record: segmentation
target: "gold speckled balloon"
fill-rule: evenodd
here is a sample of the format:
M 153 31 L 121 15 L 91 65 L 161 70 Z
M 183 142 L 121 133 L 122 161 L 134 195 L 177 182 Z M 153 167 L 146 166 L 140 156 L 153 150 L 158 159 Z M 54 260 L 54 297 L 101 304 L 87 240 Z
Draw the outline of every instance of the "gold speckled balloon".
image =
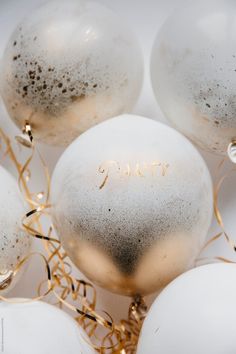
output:
M 34 136 L 41 141 L 54 145 L 67 145 L 75 138 L 90 127 L 110 117 L 130 110 L 137 99 L 142 84 L 143 70 L 142 56 L 140 48 L 134 35 L 121 19 L 108 9 L 95 2 L 80 0 L 55 0 L 47 3 L 30 13 L 16 29 L 9 40 L 3 59 L 1 82 L 1 93 L 10 116 L 21 129 L 27 120 L 32 127 Z
M 114 292 L 127 295 L 146 294 L 160 290 L 175 277 L 191 267 L 203 244 L 212 217 L 212 183 L 207 167 L 198 152 L 189 141 L 177 132 L 167 126 L 145 118 L 129 115 L 124 115 L 104 122 L 89 130 L 78 138 L 69 146 L 60 159 L 53 174 L 52 185 L 52 211 L 54 223 L 63 245 L 71 259 L 89 279 Z
M 230 0 L 190 0 L 180 7 L 170 16 L 162 27 L 157 36 L 153 47 L 151 63 L 151 74 L 154 93 L 161 108 L 168 119 L 172 122 L 174 126 L 199 146 L 205 150 L 219 154 L 226 155 L 229 144 L 236 139 L 236 38 L 235 34 L 236 24 L 236 1 Z M 229 149 L 230 158 L 236 162 L 235 143 L 233 149 Z

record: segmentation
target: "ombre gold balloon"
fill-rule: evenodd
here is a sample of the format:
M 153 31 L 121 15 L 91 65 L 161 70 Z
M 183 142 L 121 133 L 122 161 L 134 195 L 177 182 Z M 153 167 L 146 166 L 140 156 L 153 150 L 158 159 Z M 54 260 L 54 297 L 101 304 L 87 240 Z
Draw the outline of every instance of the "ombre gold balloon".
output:
M 35 138 L 46 143 L 54 145 L 67 145 L 80 134 L 92 126 L 115 115 L 130 111 L 138 97 L 141 87 L 143 75 L 143 69 L 142 54 L 136 38 L 123 21 L 110 10 L 95 2 L 80 0 L 55 0 L 47 3 L 30 13 L 16 29 L 10 39 L 4 54 L 1 72 L 1 93 L 10 116 L 15 123 L 22 129 L 27 121 L 30 124 Z
M 151 60 L 151 75 L 154 92 L 161 109 L 165 115 L 175 127 L 203 149 L 218 154 L 227 155 L 227 150 L 232 161 L 236 162 L 235 152 L 236 138 L 236 97 L 235 93 L 236 81 L 236 38 L 235 34 L 236 22 L 236 2 L 232 0 L 188 0 L 173 12 L 161 28 L 154 43 Z M 229 144 L 233 143 L 233 147 Z
M 212 217 L 212 183 L 207 167 L 198 152 L 188 140 L 174 130 L 160 123 L 141 117 L 129 115 L 123 115 L 104 122 L 89 130 L 78 138 L 69 146 L 60 159 L 53 174 L 52 185 L 52 213 L 55 226 L 62 243 L 70 258 L 87 277 L 101 286 L 114 292 L 127 295 L 146 294 L 160 290 L 175 277 L 192 266 L 204 241 Z

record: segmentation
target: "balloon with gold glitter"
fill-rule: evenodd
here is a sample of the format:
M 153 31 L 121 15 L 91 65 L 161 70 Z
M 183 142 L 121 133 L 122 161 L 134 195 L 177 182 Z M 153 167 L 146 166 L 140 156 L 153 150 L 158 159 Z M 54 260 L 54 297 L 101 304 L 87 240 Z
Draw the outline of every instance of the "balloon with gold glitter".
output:
M 2 326 L 4 330 L 4 352 L 14 354 L 24 353 L 25 354 L 47 354 L 51 353 L 60 354 L 73 354 L 77 353 L 90 354 L 95 354 L 91 344 L 85 333 L 78 325 L 75 320 L 61 310 L 53 306 L 43 302 L 20 299 L 13 299 L 11 303 L 0 302 L 0 311 L 2 319 Z
M 127 295 L 146 294 L 160 290 L 175 277 L 192 266 L 204 242 L 212 216 L 212 183 L 207 167 L 198 152 L 187 139 L 174 130 L 160 123 L 141 117 L 129 115 L 123 115 L 97 125 L 76 139 L 66 150 L 60 159 L 53 174 L 52 183 L 52 212 L 54 224 L 64 247 L 71 259 L 86 276 L 101 286 L 114 292 Z
M 13 178 L 4 168 L 0 166 L 0 244 L 0 295 L 1 295 L 11 289 L 18 279 L 18 276 L 14 277 L 14 273 L 16 270 L 17 266 L 23 258 L 27 256 L 30 248 L 30 237 L 22 228 L 22 219 L 26 212 L 23 201 L 16 182 Z
M 200 0 L 198 1 L 190 1 L 178 8 L 167 20 L 158 34 L 153 47 L 151 63 L 151 76 L 154 90 L 158 103 L 168 119 L 183 133 L 202 148 L 215 153 L 226 155 L 228 150 L 230 156 L 235 163 L 235 144 L 229 145 L 236 140 L 236 98 L 235 94 L 236 80 L 236 39 L 235 35 L 236 19 L 234 15 L 236 11 L 236 2 L 229 0 Z
M 137 40 L 124 21 L 108 9 L 95 2 L 80 0 L 56 0 L 51 1 L 32 11 L 16 29 L 8 42 L 3 58 L 1 81 L 1 93 L 10 116 L 15 123 L 22 129 L 27 121 L 30 125 L 35 138 L 46 143 L 54 145 L 66 145 L 83 132 L 92 126 L 108 118 L 131 110 L 139 94 L 141 88 L 143 72 L 142 54 Z

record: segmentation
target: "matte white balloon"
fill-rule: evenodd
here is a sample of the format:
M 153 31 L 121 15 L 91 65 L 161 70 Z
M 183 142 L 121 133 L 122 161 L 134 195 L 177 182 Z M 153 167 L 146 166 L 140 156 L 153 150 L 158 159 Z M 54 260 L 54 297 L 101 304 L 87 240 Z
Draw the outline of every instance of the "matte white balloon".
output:
M 169 17 L 157 36 L 153 49 L 151 64 L 151 73 L 153 86 L 157 100 L 166 116 L 179 130 L 204 149 L 226 155 L 228 146 L 236 137 L 236 97 L 235 93 L 236 87 L 236 2 L 232 0 L 200 0 L 198 1 L 190 1 L 186 3 Z
M 188 140 L 173 129 L 149 119 L 132 115 L 122 115 L 100 124 L 83 134 L 70 145 L 60 159 L 53 174 L 52 185 L 52 212 L 56 228 L 64 246 L 72 260 L 89 278 L 112 291 L 128 295 L 143 294 L 159 290 L 179 274 L 191 267 L 202 246 L 210 224 L 212 215 L 212 183 L 207 167 L 198 152 Z
M 235 328 L 236 309 L 235 305 L 236 291 L 236 284 L 235 280 L 236 272 L 236 266 L 231 264 L 222 264 L 213 264 L 196 268 L 182 275 L 175 280 L 168 286 L 163 291 L 153 304 L 143 325 L 139 342 L 137 354 L 155 353 L 165 354 L 232 354 L 236 353 Z
M 28 254 L 30 246 L 31 240 L 30 236 L 23 230 L 22 219 L 26 213 L 26 209 L 16 181 L 4 168 L 0 166 L 0 273 L 4 274 L 14 270 L 17 264 Z M 0 283 L 6 278 L 4 276 L 0 278 Z
M 142 54 L 136 38 L 124 21 L 111 11 L 99 3 L 81 0 L 55 0 L 47 3 L 31 12 L 16 29 L 10 39 L 3 58 L 1 85 L 3 98 L 11 118 L 21 129 L 27 121 L 31 124 L 35 138 L 54 145 L 67 145 L 80 134 L 92 126 L 108 118 L 131 110 L 140 92 L 143 75 L 143 69 Z
M 0 302 L 0 309 L 1 325 L 3 334 L 2 341 L 3 352 L 7 354 L 83 354 L 95 354 L 95 352 L 89 344 L 89 340 L 86 334 L 78 325 L 74 319 L 61 310 L 53 306 L 46 303 L 37 301 L 27 302 L 22 299 L 14 299 L 15 303 Z

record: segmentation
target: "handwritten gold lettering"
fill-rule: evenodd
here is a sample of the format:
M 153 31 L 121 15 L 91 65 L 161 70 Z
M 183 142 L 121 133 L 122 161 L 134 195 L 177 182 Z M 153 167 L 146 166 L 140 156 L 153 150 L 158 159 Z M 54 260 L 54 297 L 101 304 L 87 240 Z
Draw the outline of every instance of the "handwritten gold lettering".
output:
M 158 161 L 154 161 L 150 163 L 145 162 L 141 163 L 140 162 L 132 163 L 128 163 L 120 164 L 119 162 L 112 160 L 108 160 L 110 161 L 106 161 L 99 166 L 98 171 L 99 173 L 105 175 L 99 187 L 100 190 L 105 186 L 112 172 L 122 177 L 141 177 L 143 178 L 149 176 L 153 177 L 158 176 L 162 177 L 166 176 L 168 169 L 171 166 L 167 163 L 165 163 Z

